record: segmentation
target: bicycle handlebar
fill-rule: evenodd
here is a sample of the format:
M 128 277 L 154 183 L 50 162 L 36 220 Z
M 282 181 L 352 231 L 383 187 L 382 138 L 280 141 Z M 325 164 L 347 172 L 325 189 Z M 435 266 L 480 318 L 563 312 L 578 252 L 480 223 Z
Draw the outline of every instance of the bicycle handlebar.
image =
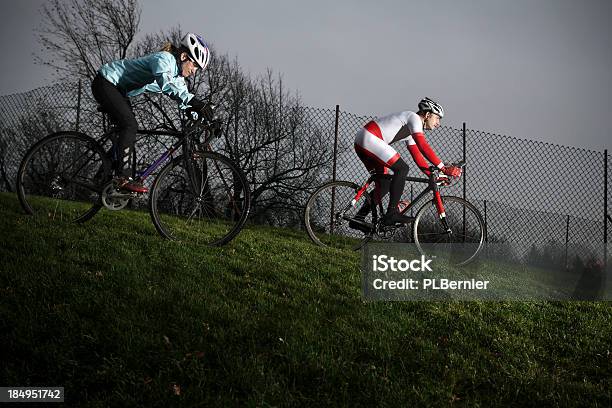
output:
M 454 163 L 450 163 L 449 166 L 450 167 L 459 167 L 463 169 L 466 165 L 466 164 L 465 160 L 461 160 L 459 161 Z M 439 168 L 435 166 L 430 166 L 429 169 L 431 173 L 437 172 L 441 172 L 442 170 Z
M 442 186 L 447 187 L 453 185 L 458 182 L 461 176 L 457 177 L 451 177 L 444 175 L 442 178 L 441 175 L 442 169 L 434 166 L 429 167 L 430 172 L 429 177 L 429 182 L 434 183 L 438 185 L 438 187 Z M 461 160 L 454 163 L 449 163 L 449 166 L 460 167 L 462 170 L 465 168 L 466 164 L 465 160 Z M 463 176 L 463 170 L 462 174 Z
M 214 112 L 215 106 L 213 105 L 207 105 L 208 107 L 205 112 L 199 111 L 191 111 L 187 114 L 191 116 L 185 125 L 184 133 L 198 139 L 202 133 L 207 133 L 204 140 L 204 143 L 208 143 L 221 135 L 222 122 Z

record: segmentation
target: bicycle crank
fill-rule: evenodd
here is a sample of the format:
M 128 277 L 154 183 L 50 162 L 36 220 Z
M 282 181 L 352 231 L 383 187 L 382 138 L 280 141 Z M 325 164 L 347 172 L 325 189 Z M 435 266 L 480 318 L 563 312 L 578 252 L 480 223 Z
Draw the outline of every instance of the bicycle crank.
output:
M 130 199 L 135 198 L 138 194 L 131 192 L 123 192 L 119 190 L 115 182 L 111 181 L 106 185 L 102 191 L 101 199 L 103 206 L 112 211 L 117 211 L 122 209 L 126 207 Z
M 388 240 L 392 238 L 397 230 L 398 226 L 387 226 L 383 225 L 380 221 L 376 225 L 375 233 L 376 233 L 378 237 L 384 240 Z

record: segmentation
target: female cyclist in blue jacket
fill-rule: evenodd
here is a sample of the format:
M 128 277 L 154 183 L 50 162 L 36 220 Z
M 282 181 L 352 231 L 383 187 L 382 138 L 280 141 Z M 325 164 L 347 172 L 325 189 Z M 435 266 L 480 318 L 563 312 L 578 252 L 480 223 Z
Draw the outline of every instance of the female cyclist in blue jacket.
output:
M 163 93 L 180 103 L 181 109 L 201 110 L 205 104 L 188 91 L 185 78 L 194 75 L 198 69 L 205 69 L 211 58 L 208 46 L 199 35 L 188 33 L 182 40 L 179 47 L 167 46 L 161 51 L 139 58 L 118 60 L 102 65 L 92 83 L 92 92 L 94 97 L 104 110 L 109 113 L 118 126 L 117 152 L 119 184 L 121 189 L 141 193 L 148 192 L 147 188 L 131 179 L 131 159 L 136 139 L 137 123 L 128 98 L 147 92 Z

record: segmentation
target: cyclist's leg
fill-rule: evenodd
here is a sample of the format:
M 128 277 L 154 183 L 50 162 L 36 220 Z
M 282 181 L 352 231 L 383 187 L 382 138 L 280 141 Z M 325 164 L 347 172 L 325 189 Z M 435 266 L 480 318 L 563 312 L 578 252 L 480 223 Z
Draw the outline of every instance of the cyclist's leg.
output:
M 384 178 L 376 181 L 376 186 L 374 196 L 375 203 L 382 203 L 383 198 L 389 193 L 391 185 L 391 179 Z M 384 167 L 379 170 L 382 172 L 384 171 L 384 174 L 388 174 L 392 175 L 393 174 L 388 167 Z
M 396 222 L 406 222 L 411 219 L 400 214 L 398 208 L 398 204 L 404 189 L 406 178 L 408 174 L 408 166 L 402 158 L 398 158 L 390 167 L 393 172 L 393 177 L 391 181 L 389 202 L 386 215 L 383 221 L 387 224 L 392 224 Z
M 394 163 L 400 160 L 400 156 L 395 149 L 383 140 L 365 129 L 361 129 L 356 135 L 355 146 L 358 156 L 366 166 L 370 172 L 374 172 L 388 174 L 394 174 L 393 167 Z M 376 181 L 376 188 L 374 196 L 376 203 L 380 202 L 382 199 L 391 189 L 392 181 L 385 179 L 381 179 Z
M 111 116 L 117 125 L 118 129 L 117 136 L 118 136 L 116 153 L 118 162 L 118 175 L 123 176 L 131 176 L 131 153 L 134 148 L 137 128 L 137 122 L 126 97 L 119 90 L 119 89 L 99 74 L 94 79 L 92 83 L 92 92 L 95 99 Z
M 380 179 L 375 181 L 375 187 L 373 197 L 373 202 L 365 201 L 354 217 L 360 219 L 365 219 L 366 217 L 372 210 L 371 205 L 376 205 L 381 202 L 382 198 L 389 192 L 390 180 L 386 179 Z M 370 173 L 387 173 L 388 169 L 380 164 L 379 162 L 368 155 L 359 145 L 355 144 L 355 148 L 357 155 Z
M 98 74 L 92 83 L 92 92 L 95 99 L 112 117 L 116 123 L 118 128 L 117 135 L 116 157 L 117 161 L 117 175 L 126 181 L 125 186 L 128 190 L 139 192 L 146 192 L 146 188 L 128 181 L 132 173 L 132 156 L 135 144 L 137 128 L 137 122 L 128 100 L 119 90 L 117 87 Z

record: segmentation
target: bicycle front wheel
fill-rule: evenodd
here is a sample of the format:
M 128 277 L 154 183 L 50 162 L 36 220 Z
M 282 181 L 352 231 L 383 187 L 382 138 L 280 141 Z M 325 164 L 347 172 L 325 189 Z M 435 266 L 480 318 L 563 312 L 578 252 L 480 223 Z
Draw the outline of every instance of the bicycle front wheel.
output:
M 413 235 L 416 246 L 421 253 L 430 256 L 435 256 L 439 259 L 444 259 L 452 265 L 465 265 L 474 260 L 484 245 L 486 232 L 483 218 L 476 207 L 462 198 L 451 196 L 441 196 L 445 214 L 444 218 L 439 216 L 434 199 L 424 204 L 417 212 L 413 226 Z
M 181 155 L 166 165 L 155 180 L 150 193 L 150 215 L 157 230 L 163 237 L 174 240 L 217 246 L 225 244 L 238 234 L 246 221 L 250 206 L 250 192 L 243 172 L 234 163 L 224 156 L 213 152 L 193 152 L 190 158 Z
M 305 209 L 304 222 L 308 234 L 314 243 L 321 246 L 344 248 L 349 247 L 353 249 L 360 247 L 367 233 L 349 227 L 349 219 L 353 218 L 362 205 L 371 205 L 371 198 L 366 191 L 358 202 L 353 206 L 352 201 L 360 188 L 357 184 L 346 181 L 332 181 L 321 186 L 310 196 Z M 371 212 L 364 222 L 371 223 Z
M 52 134 L 42 139 L 32 146 L 23 159 L 19 167 L 16 186 L 19 199 L 23 208 L 28 214 L 45 217 L 54 220 L 77 222 L 87 221 L 97 213 L 101 207 L 101 186 L 111 178 L 111 162 L 101 146 L 93 139 L 83 133 L 66 131 Z

